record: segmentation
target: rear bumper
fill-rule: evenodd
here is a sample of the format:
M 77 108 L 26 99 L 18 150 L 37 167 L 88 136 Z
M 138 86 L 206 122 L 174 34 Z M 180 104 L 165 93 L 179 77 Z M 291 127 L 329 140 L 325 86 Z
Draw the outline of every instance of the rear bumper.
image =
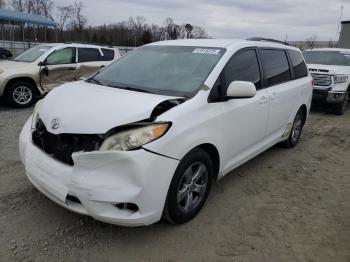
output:
M 147 225 L 157 222 L 161 218 L 168 189 L 173 175 L 179 161 L 148 152 L 142 149 L 128 152 L 100 152 L 78 153 L 73 154 L 74 166 L 68 166 L 57 161 L 43 152 L 32 143 L 30 126 L 28 121 L 22 131 L 19 146 L 21 159 L 25 167 L 27 177 L 35 187 L 52 200 L 64 207 L 75 212 L 91 216 L 97 220 L 109 223 L 127 226 L 134 226 Z M 116 207 L 118 203 L 131 203 L 137 206 L 137 210 L 133 210 Z M 72 201 L 71 195 L 75 199 L 79 201 Z
M 314 89 L 313 92 L 313 100 L 315 100 L 327 103 L 332 104 L 342 103 L 344 101 L 346 94 L 346 92 L 342 91 L 321 90 Z

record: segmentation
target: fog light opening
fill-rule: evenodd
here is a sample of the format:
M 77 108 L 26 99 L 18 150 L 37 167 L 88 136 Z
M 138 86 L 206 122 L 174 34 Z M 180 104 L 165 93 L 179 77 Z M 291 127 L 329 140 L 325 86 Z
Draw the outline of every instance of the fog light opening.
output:
M 121 210 L 129 210 L 127 211 L 137 212 L 139 209 L 137 205 L 133 203 L 128 203 L 124 202 L 126 203 L 118 203 L 114 206 L 120 209 Z

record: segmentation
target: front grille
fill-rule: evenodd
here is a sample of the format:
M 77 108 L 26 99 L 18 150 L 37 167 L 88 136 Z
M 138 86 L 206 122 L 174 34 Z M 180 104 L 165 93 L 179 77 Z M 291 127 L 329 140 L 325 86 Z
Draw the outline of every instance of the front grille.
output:
M 44 124 L 40 118 L 36 124 L 36 128 L 32 135 L 32 139 L 34 144 L 49 155 L 55 159 L 69 165 L 73 165 L 72 153 L 77 152 L 85 151 L 86 152 L 93 151 L 98 149 L 102 142 L 102 138 L 97 135 L 66 134 L 62 134 L 56 135 L 48 132 Z
M 331 75 L 315 74 L 311 74 L 313 78 L 315 87 L 316 86 L 324 86 L 326 87 L 331 86 L 332 82 L 332 77 Z

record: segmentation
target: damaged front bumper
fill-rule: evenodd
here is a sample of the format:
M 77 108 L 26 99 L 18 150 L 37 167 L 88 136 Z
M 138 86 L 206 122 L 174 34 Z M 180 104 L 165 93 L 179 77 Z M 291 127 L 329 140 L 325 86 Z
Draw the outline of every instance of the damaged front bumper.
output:
M 81 152 L 73 154 L 74 166 L 69 166 L 52 158 L 32 143 L 30 123 L 30 118 L 22 130 L 19 143 L 20 157 L 25 167 L 26 175 L 33 185 L 49 198 L 64 207 L 75 212 L 88 215 L 98 220 L 109 223 L 128 226 L 150 225 L 160 220 L 163 210 L 169 186 L 174 173 L 180 161 L 152 153 L 142 149 L 133 151 Z

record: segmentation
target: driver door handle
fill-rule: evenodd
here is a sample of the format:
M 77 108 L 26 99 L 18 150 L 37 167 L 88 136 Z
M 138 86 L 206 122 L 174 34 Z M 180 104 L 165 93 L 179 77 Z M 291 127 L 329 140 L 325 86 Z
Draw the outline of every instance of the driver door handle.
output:
M 271 101 L 272 101 L 276 100 L 277 96 L 277 95 L 274 91 L 270 97 Z
M 260 99 L 259 103 L 262 104 L 267 104 L 269 100 L 268 99 L 266 96 L 262 96 Z
M 75 71 L 77 69 L 74 67 L 70 67 L 66 69 L 70 71 Z

